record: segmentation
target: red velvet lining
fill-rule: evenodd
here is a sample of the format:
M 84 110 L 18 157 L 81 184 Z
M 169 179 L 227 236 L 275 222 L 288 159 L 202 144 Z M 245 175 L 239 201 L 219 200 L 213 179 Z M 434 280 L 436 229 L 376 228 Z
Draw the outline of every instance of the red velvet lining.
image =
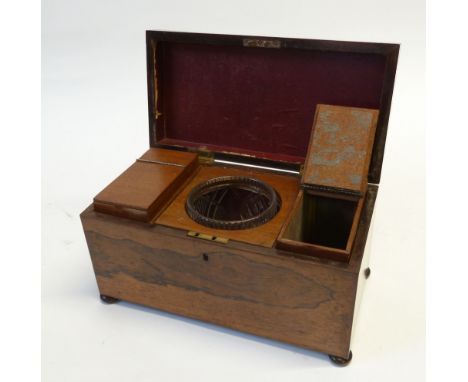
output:
M 216 147 L 223 151 L 245 153 L 270 158 L 305 158 L 315 110 L 317 103 L 373 108 L 379 109 L 385 66 L 385 56 L 376 54 L 344 53 L 289 49 L 274 49 L 171 43 L 166 43 L 158 77 L 162 81 L 158 84 L 162 97 L 164 124 L 158 124 L 158 137 L 161 144 L 187 140 L 196 146 Z

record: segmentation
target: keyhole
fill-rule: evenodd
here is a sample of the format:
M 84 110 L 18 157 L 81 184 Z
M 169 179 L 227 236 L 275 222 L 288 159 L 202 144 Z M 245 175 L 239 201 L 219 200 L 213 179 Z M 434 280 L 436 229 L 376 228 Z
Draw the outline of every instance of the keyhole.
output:
M 202 256 L 204 261 L 208 261 L 209 259 L 208 255 L 207 254 L 203 254 Z

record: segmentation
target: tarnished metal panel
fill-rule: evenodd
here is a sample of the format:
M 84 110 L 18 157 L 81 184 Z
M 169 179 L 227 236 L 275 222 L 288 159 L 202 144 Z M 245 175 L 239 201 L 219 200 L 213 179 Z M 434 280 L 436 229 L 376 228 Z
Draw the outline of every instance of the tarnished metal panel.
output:
M 367 183 L 367 177 L 378 116 L 378 110 L 327 105 L 317 105 L 313 130 L 304 169 L 302 182 L 309 185 L 327 188 L 332 188 L 360 193 L 365 190 Z

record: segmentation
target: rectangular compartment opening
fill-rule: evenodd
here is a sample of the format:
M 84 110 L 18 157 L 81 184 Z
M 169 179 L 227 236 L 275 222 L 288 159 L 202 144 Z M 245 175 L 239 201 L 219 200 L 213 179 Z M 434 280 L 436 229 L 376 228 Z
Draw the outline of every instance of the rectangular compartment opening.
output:
M 305 190 L 299 195 L 293 210 L 285 224 L 284 228 L 278 239 L 277 247 L 293 251 L 341 260 L 348 260 L 354 238 L 362 204 L 362 200 L 356 200 L 320 195 Z

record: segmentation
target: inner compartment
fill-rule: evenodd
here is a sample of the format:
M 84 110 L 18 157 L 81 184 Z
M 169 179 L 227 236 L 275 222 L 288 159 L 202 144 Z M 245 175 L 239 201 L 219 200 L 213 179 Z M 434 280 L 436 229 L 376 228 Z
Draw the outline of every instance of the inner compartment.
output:
M 354 222 L 356 220 L 359 201 L 342 199 L 318 195 L 305 191 L 294 210 L 282 236 L 282 238 L 289 240 L 343 250 L 349 249 L 350 239 Z
M 264 224 L 273 218 L 281 207 L 281 199 L 275 190 L 268 184 L 258 179 L 246 177 L 225 176 L 202 182 L 191 191 L 187 198 L 186 207 L 187 214 L 196 222 L 208 227 L 234 230 L 252 228 Z
M 153 220 L 154 224 L 170 227 L 189 232 L 189 231 L 268 248 L 274 247 L 281 230 L 294 205 L 300 189 L 300 179 L 295 174 L 277 173 L 254 168 L 222 165 L 206 165 L 202 164 L 194 176 L 160 215 Z M 213 179 L 227 177 L 254 178 L 268 185 L 276 191 L 280 203 L 280 207 L 275 216 L 265 223 L 258 226 L 246 229 L 226 229 L 222 227 L 209 227 L 199 223 L 189 216 L 186 205 L 190 194 L 197 186 Z

